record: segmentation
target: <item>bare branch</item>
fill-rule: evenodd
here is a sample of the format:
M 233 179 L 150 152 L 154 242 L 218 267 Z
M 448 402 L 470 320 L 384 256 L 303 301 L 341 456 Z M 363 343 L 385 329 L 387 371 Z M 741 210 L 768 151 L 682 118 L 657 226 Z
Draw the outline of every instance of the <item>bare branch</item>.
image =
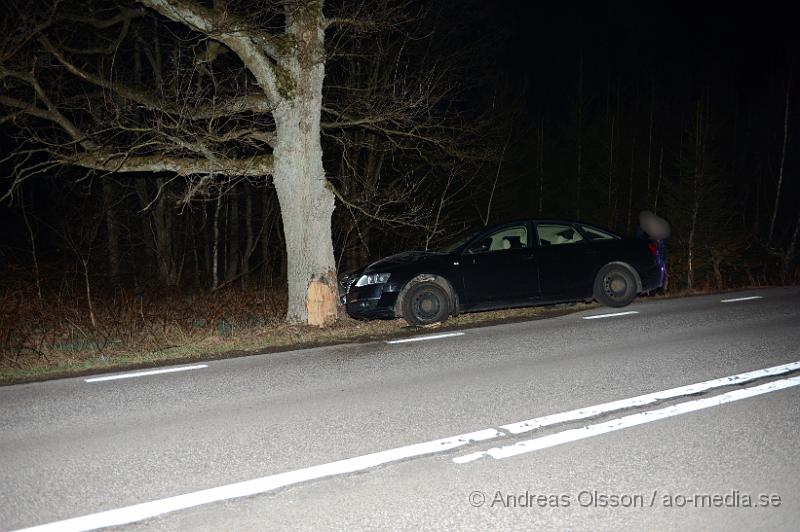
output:
M 114 53 L 117 50 L 128 34 L 130 27 L 131 21 L 130 17 L 123 20 L 123 25 L 118 35 L 111 43 L 106 46 L 87 48 L 76 48 L 65 46 L 64 49 L 69 52 L 81 55 L 106 55 Z
M 140 156 L 130 156 L 122 154 L 85 153 L 71 157 L 62 157 L 61 162 L 65 164 L 70 164 L 92 169 L 110 172 L 124 173 L 143 172 L 148 173 L 167 172 L 182 176 L 219 174 L 229 176 L 261 177 L 271 175 L 273 168 L 273 160 L 271 155 L 264 155 L 241 159 L 227 159 L 216 161 L 200 158 L 171 157 L 163 154 Z
M 281 86 L 276 71 L 286 76 L 280 63 L 283 58 L 278 45 L 280 39 L 263 30 L 250 27 L 229 12 L 205 8 L 189 1 L 181 0 L 139 0 L 142 4 L 155 10 L 171 20 L 185 24 L 186 26 L 226 45 L 236 53 L 248 69 L 255 77 L 257 82 L 272 103 L 276 105 L 283 101 Z
M 115 16 L 105 19 L 101 19 L 93 17 L 70 14 L 60 15 L 59 19 L 71 22 L 75 22 L 89 25 L 97 29 L 106 29 L 121 23 L 128 23 L 133 19 L 141 17 L 145 15 L 145 10 L 140 8 L 135 9 L 127 8 L 122 10 Z
M 67 59 L 46 37 L 41 36 L 40 41 L 47 51 L 72 74 L 83 80 L 113 92 L 124 98 L 137 103 L 149 109 L 193 119 L 203 120 L 223 117 L 245 112 L 262 113 L 272 112 L 274 106 L 261 94 L 256 94 L 234 97 L 210 104 L 206 104 L 194 107 L 176 105 L 144 91 L 140 91 L 125 84 L 100 77 L 78 67 Z
M 0 96 L 0 103 L 12 107 L 19 109 L 32 116 L 45 119 L 55 123 L 61 127 L 74 141 L 80 144 L 86 149 L 94 149 L 95 147 L 77 127 L 64 115 L 59 110 L 51 101 L 39 83 L 32 75 L 4 70 L 1 70 L 0 76 L 11 76 L 26 82 L 33 88 L 39 98 L 45 105 L 46 109 L 43 109 L 33 104 L 29 104 L 13 98 L 4 96 Z

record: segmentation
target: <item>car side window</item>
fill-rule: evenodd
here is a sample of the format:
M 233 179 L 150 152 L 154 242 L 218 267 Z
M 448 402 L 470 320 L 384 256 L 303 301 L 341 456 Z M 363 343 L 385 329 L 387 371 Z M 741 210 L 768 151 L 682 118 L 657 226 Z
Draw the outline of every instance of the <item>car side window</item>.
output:
M 571 244 L 579 242 L 584 240 L 580 233 L 573 227 L 569 225 L 553 224 L 536 224 L 537 232 L 539 239 L 540 245 L 545 246 L 554 245 Z
M 587 239 L 592 241 L 599 240 L 615 240 L 619 237 L 593 227 L 582 225 L 580 227 L 583 233 L 586 235 Z
M 504 228 L 489 235 L 482 237 L 468 248 L 467 253 L 471 254 L 491 252 L 519 249 L 524 249 L 528 247 L 528 240 L 527 229 L 525 225 L 519 225 Z

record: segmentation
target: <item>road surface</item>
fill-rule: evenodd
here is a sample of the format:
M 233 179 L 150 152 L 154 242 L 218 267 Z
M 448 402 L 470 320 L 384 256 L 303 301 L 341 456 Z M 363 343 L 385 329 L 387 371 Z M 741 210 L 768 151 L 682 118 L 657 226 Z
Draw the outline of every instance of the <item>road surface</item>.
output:
M 116 525 L 122 530 L 309 530 L 332 529 L 464 530 L 743 529 L 796 530 L 800 506 L 800 289 L 793 287 L 665 300 L 643 300 L 623 309 L 597 308 L 551 319 L 447 332 L 423 329 L 413 341 L 354 344 L 193 364 L 162 373 L 132 372 L 0 387 L 0 530 L 46 525 L 39 530 L 80 530 Z

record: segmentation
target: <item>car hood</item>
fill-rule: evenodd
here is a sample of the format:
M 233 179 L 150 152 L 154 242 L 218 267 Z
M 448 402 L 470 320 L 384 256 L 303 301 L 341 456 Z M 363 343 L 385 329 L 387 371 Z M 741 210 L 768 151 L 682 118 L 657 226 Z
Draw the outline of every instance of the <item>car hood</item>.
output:
M 373 272 L 377 273 L 408 265 L 425 263 L 442 257 L 444 253 L 417 251 L 408 251 L 386 257 L 370 264 L 363 270 L 364 274 Z

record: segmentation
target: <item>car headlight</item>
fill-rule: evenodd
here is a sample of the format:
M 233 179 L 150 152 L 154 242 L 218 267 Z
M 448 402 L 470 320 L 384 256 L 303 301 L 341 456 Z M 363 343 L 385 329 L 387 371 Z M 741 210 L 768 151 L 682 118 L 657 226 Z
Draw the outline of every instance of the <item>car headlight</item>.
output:
M 387 282 L 390 276 L 390 273 L 378 273 L 372 274 L 362 275 L 357 281 L 355 286 L 359 287 L 367 285 L 377 284 L 381 284 Z

